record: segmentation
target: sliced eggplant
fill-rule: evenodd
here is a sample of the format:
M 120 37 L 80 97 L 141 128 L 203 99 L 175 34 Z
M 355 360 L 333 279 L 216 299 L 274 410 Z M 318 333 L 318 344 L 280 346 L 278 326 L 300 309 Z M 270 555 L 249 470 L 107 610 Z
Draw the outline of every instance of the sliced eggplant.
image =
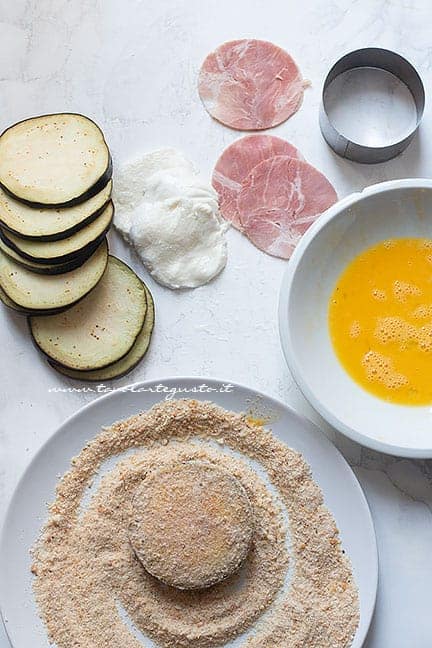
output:
M 21 307 L 10 299 L 0 286 L 0 299 L 3 304 L 9 308 L 23 314 L 27 315 L 28 311 L 25 309 Z
M 94 252 L 97 246 L 94 249 L 90 250 L 88 254 L 76 258 L 70 261 L 64 263 L 50 264 L 32 262 L 22 257 L 17 253 L 6 245 L 0 237 L 0 251 L 10 257 L 25 268 L 39 274 L 63 274 L 81 266 Z
M 5 244 L 7 246 L 25 259 L 37 263 L 47 263 L 51 264 L 62 263 L 75 259 L 78 256 L 85 257 L 87 253 L 96 247 L 106 234 L 112 222 L 114 210 L 112 201 L 110 201 L 101 214 L 91 223 L 71 236 L 61 240 L 49 242 L 24 239 L 0 229 L 0 237 Z
M 0 301 L 7 307 L 21 314 L 28 316 L 45 315 L 43 316 L 56 314 L 61 312 L 66 309 L 64 308 L 55 309 L 44 311 L 26 309 L 20 306 L 11 300 L 3 290 L 0 286 Z
M 144 325 L 147 308 L 146 292 L 143 283 L 129 267 L 117 258 L 110 256 L 105 274 L 96 289 L 80 302 L 60 315 L 48 317 L 31 317 L 29 321 L 30 329 L 36 345 L 51 361 L 69 369 L 84 371 L 108 367 L 122 358 L 130 351 Z
M 46 311 L 72 305 L 79 301 L 95 287 L 102 277 L 107 266 L 108 254 L 108 248 L 105 240 L 90 258 L 80 267 L 64 274 L 54 275 L 41 275 L 28 270 L 6 255 L 0 252 L 0 286 L 11 300 L 26 310 Z
M 74 379 L 88 381 L 97 382 L 119 378 L 127 374 L 134 369 L 147 353 L 150 343 L 154 326 L 155 317 L 154 304 L 151 293 L 144 285 L 147 299 L 147 309 L 144 324 L 135 342 L 129 352 L 121 359 L 105 368 L 87 371 L 72 370 L 49 360 L 50 365 L 63 375 Z
M 112 176 L 112 163 L 110 153 L 101 130 L 93 121 L 83 115 L 71 113 L 60 113 L 35 117 L 19 122 L 5 130 L 0 137 L 0 186 L 13 197 L 34 207 L 69 207 L 87 200 L 100 192 Z
M 52 241 L 65 238 L 75 233 L 90 223 L 101 214 L 110 199 L 112 190 L 112 180 L 110 180 L 103 189 L 90 199 L 75 206 L 55 209 L 31 207 L 13 198 L 0 188 L 0 225 L 10 232 L 26 239 L 36 239 L 40 241 Z

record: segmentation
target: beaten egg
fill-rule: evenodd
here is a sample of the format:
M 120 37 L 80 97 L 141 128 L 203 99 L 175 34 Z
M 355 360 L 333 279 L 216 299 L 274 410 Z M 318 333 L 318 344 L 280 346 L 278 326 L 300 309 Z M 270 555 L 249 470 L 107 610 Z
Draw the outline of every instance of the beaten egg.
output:
M 337 357 L 347 372 L 359 385 L 376 396 L 393 403 L 413 405 L 426 405 L 432 403 L 432 239 L 402 238 L 385 240 L 363 251 L 349 264 L 338 280 L 329 302 L 329 331 Z

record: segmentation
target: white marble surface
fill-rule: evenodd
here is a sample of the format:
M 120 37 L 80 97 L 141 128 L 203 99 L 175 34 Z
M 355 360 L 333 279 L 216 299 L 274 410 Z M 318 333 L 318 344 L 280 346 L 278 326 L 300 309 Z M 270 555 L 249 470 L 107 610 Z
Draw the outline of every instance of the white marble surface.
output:
M 365 167 L 338 159 L 327 147 L 320 136 L 317 115 L 323 76 L 335 59 L 352 48 L 374 45 L 392 48 L 407 56 L 421 72 L 428 92 L 432 85 L 431 3 L 427 0 L 303 0 L 91 0 L 0 0 L 0 128 L 33 114 L 57 111 L 80 111 L 93 117 L 104 127 L 116 164 L 136 152 L 166 145 L 178 146 L 209 174 L 220 151 L 239 135 L 212 121 L 202 107 L 196 92 L 197 68 L 205 55 L 224 40 L 252 36 L 274 41 L 290 51 L 311 83 L 301 111 L 273 132 L 293 141 L 310 161 L 326 173 L 342 196 L 376 182 L 399 177 L 429 176 L 432 168 L 432 123 L 429 102 L 420 135 L 401 157 L 384 165 Z M 119 385 L 142 379 L 181 375 L 227 377 L 275 395 L 316 421 L 317 417 L 296 389 L 281 356 L 276 321 L 278 290 L 285 263 L 259 253 L 234 230 L 229 233 L 229 265 L 217 281 L 193 292 L 173 293 L 149 281 L 157 306 L 157 326 L 148 359 Z M 430 589 L 432 581 L 432 462 L 401 460 L 365 450 L 326 428 L 355 470 L 367 494 L 376 524 L 381 562 L 380 585 L 376 616 L 367 644 L 367 648 L 429 648 L 432 644 L 432 616 L 430 612 Z M 1 386 L 0 393 L 1 509 L 2 514 L 19 475 L 33 454 L 65 418 L 98 395 L 91 393 L 50 393 L 48 388 L 72 385 L 47 367 L 30 343 L 25 320 L 0 309 Z M 112 248 L 146 276 L 136 259 L 115 234 L 111 236 Z

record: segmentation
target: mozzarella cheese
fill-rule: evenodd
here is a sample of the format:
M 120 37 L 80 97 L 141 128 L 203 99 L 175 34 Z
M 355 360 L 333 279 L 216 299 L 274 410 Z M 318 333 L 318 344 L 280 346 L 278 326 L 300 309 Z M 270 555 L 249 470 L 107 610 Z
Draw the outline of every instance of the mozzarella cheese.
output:
M 203 285 L 219 274 L 226 264 L 227 252 L 225 235 L 227 224 L 219 215 L 217 195 L 211 186 L 201 180 L 190 162 L 179 152 L 173 149 L 162 149 L 149 154 L 123 167 L 117 180 L 114 198 L 116 206 L 114 223 L 126 240 L 133 245 L 147 268 L 157 281 L 170 288 L 193 288 Z

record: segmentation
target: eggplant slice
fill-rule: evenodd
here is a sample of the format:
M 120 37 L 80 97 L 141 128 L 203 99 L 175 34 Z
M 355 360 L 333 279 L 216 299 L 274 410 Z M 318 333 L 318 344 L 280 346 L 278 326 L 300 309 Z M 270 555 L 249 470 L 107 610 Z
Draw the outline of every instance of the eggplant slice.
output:
M 84 297 L 94 288 L 101 279 L 107 266 L 108 256 L 108 247 L 105 240 L 97 249 L 93 255 L 80 267 L 64 274 L 52 275 L 45 275 L 37 274 L 23 267 L 6 255 L 0 252 L 0 286 L 9 298 L 18 305 L 27 310 L 33 310 L 44 311 L 71 306 Z
M 109 150 L 101 130 L 93 121 L 83 115 L 71 113 L 60 113 L 36 117 L 19 122 L 5 130 L 0 137 L 0 186 L 13 197 L 34 207 L 69 207 L 87 200 L 100 192 L 112 176 L 112 162 Z
M 101 191 L 88 200 L 75 206 L 55 209 L 31 207 L 13 198 L 0 188 L 0 226 L 13 234 L 26 239 L 36 239 L 40 241 L 51 241 L 63 239 L 75 233 L 90 223 L 101 214 L 110 199 L 112 190 L 112 180 L 110 180 Z
M 49 317 L 29 317 L 29 324 L 32 336 L 39 349 L 53 362 L 69 369 L 84 371 L 103 368 L 113 364 L 125 356 L 130 351 L 143 327 L 147 309 L 146 291 L 143 284 L 136 274 L 125 264 L 117 258 L 110 256 L 105 274 L 96 289 L 80 302 L 63 313 Z
M 0 286 L 0 301 L 7 307 L 23 315 L 29 316 L 44 315 L 44 316 L 56 314 L 62 312 L 66 307 L 55 309 L 43 311 L 36 310 L 26 309 L 20 306 L 13 301 L 8 296 Z
M 105 236 L 112 223 L 114 211 L 112 200 L 110 201 L 101 214 L 91 223 L 71 236 L 61 240 L 49 242 L 23 239 L 15 235 L 0 229 L 0 237 L 5 245 L 24 258 L 35 263 L 46 263 L 50 264 L 65 263 L 74 259 L 78 256 L 85 257 L 91 250 L 95 249 Z
M 147 300 L 147 309 L 144 324 L 135 342 L 129 352 L 121 359 L 105 368 L 101 369 L 86 371 L 72 370 L 48 360 L 49 364 L 60 373 L 70 378 L 87 381 L 96 382 L 118 378 L 124 376 L 134 369 L 146 354 L 150 345 L 155 319 L 155 314 L 153 298 L 148 288 L 143 283 Z
M 2 252 L 11 258 L 25 268 L 36 273 L 45 275 L 60 274 L 66 273 L 79 267 L 93 254 L 97 246 L 89 251 L 86 255 L 80 256 L 70 261 L 64 263 L 50 264 L 32 262 L 22 257 L 4 243 L 0 236 L 0 252 Z

